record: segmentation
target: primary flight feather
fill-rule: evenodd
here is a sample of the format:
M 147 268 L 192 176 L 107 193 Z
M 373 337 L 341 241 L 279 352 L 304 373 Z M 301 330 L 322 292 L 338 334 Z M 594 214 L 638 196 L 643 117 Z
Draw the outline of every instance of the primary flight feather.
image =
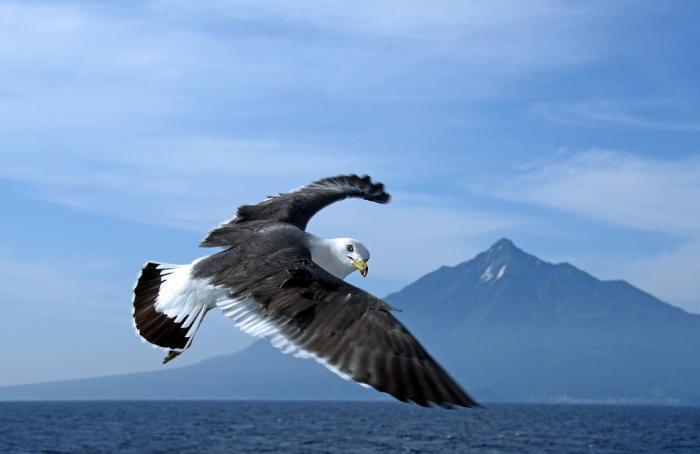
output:
M 381 300 L 342 280 L 356 269 L 365 277 L 368 272 L 369 251 L 363 244 L 351 238 L 322 239 L 304 231 L 311 217 L 324 207 L 349 197 L 360 198 L 379 203 L 387 203 L 390 197 L 381 183 L 373 183 L 368 176 L 347 175 L 321 179 L 293 191 L 269 198 L 259 204 L 239 206 L 235 217 L 212 230 L 199 246 L 206 247 L 224 247 L 222 251 L 196 260 L 187 265 L 168 265 L 150 262 L 144 266 L 134 289 L 133 318 L 137 332 L 146 341 L 169 350 L 164 362 L 171 360 L 189 347 L 206 313 L 217 307 L 242 330 L 255 337 L 264 337 L 284 352 L 316 360 L 340 376 L 389 394 L 404 402 L 410 401 L 423 406 L 429 405 L 474 407 L 478 405 L 437 363 L 411 334 L 391 313 L 393 308 Z

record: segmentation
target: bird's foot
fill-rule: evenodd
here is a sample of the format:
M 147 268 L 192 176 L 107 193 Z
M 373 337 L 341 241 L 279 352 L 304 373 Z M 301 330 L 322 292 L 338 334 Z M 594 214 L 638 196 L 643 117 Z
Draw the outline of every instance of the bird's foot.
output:
M 167 363 L 181 354 L 183 352 L 172 350 L 170 350 L 163 360 L 163 362 L 161 363 L 165 364 Z

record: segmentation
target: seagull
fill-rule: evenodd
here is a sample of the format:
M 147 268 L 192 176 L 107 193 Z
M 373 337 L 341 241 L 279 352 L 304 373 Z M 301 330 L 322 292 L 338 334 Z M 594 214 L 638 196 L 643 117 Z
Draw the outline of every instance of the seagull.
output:
M 403 402 L 412 402 L 421 406 L 480 407 L 430 355 L 408 330 L 391 314 L 395 309 L 380 299 L 344 281 L 354 270 L 367 277 L 370 252 L 360 241 L 350 238 L 323 239 L 305 231 L 309 220 L 324 207 L 347 198 L 358 198 L 382 204 L 391 200 L 382 183 L 373 183 L 369 176 L 344 175 L 320 179 L 295 190 L 270 197 L 258 204 L 239 206 L 236 216 L 213 229 L 201 243 L 200 247 L 222 247 L 221 251 L 184 265 L 173 265 L 151 262 L 144 264 L 134 289 L 133 304 L 133 320 L 136 331 L 147 342 L 169 351 L 162 362 L 166 363 L 189 348 L 207 312 L 216 308 L 233 321 L 238 328 L 251 336 L 265 338 L 282 351 L 303 358 L 312 358 L 343 378 L 388 394 Z

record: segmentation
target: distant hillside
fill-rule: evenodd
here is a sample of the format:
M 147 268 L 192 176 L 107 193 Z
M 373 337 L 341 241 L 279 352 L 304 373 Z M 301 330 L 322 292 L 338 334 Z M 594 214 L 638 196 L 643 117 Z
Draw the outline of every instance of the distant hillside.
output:
M 473 259 L 453 267 L 442 267 L 386 298 L 388 302 L 404 311 L 397 314 L 445 367 L 479 400 L 544 401 L 561 400 L 676 401 L 700 403 L 700 316 L 689 314 L 621 281 L 601 281 L 571 265 L 547 263 L 517 248 L 510 240 L 502 239 Z M 336 399 L 383 399 L 383 395 L 344 381 L 313 362 L 284 356 L 262 341 L 239 353 L 213 358 L 191 366 L 156 372 L 0 388 L 0 399 L 155 398 Z
M 329 399 L 354 399 L 361 400 L 381 398 L 379 393 L 346 381 L 314 362 L 298 359 L 281 353 L 265 341 L 259 341 L 240 352 L 211 358 L 190 366 L 178 368 L 169 368 L 156 372 L 149 372 L 65 381 L 52 383 L 0 387 L 0 399 L 217 399 L 221 398 L 238 399 L 290 399 L 311 400 L 320 398 Z

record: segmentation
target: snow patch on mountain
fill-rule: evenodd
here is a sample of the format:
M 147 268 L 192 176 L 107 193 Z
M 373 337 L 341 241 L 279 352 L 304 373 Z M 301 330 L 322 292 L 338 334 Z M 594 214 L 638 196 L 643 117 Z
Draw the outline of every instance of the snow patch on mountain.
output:
M 507 266 L 508 265 L 502 265 L 497 274 L 496 280 L 497 278 L 497 280 L 501 278 L 505 273 Z
M 491 280 L 494 276 L 491 265 L 489 265 L 486 269 L 481 276 L 481 280 L 485 282 L 487 282 Z

